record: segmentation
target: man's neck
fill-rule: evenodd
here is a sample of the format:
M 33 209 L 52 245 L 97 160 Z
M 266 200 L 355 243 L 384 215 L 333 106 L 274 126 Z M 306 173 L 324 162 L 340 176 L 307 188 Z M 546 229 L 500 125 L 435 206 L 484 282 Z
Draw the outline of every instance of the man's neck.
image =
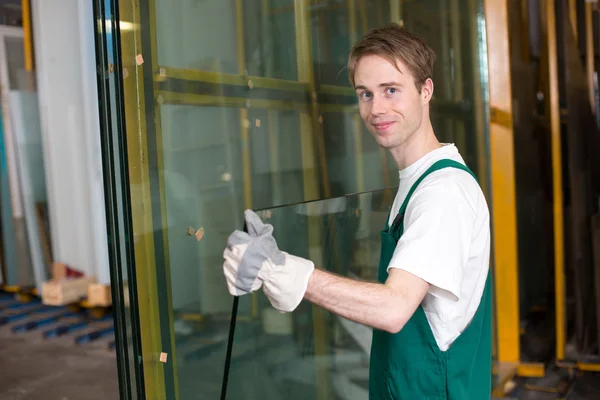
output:
M 435 136 L 432 125 L 428 119 L 427 122 L 421 126 L 419 130 L 415 132 L 400 146 L 390 149 L 390 152 L 394 159 L 399 170 L 403 170 L 417 161 L 430 152 L 441 147 L 442 146 Z

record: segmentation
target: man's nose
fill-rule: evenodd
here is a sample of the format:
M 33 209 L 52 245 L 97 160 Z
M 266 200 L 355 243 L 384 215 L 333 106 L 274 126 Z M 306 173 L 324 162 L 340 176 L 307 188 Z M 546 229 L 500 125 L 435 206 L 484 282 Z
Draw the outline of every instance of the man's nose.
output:
M 387 111 L 387 107 L 386 100 L 381 96 L 374 95 L 372 101 L 372 107 L 371 111 L 373 115 L 381 115 L 386 113 Z

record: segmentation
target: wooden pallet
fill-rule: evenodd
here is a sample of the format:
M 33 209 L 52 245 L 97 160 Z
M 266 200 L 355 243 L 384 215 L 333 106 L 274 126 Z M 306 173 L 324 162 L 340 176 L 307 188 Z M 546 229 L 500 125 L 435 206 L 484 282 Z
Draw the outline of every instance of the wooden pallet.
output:
M 94 277 L 79 277 L 75 278 L 66 278 L 58 280 L 54 280 L 42 283 L 42 303 L 46 305 L 62 306 L 77 303 L 87 296 L 87 290 L 89 285 L 96 282 Z
M 93 283 L 88 285 L 87 292 L 87 301 L 90 306 L 99 307 L 108 307 L 112 305 L 111 290 L 110 285 L 103 284 L 99 283 Z

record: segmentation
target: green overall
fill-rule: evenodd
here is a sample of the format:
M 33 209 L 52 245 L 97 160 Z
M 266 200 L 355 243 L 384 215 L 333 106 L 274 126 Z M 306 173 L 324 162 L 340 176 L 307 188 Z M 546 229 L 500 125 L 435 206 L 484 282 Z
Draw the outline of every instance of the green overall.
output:
M 422 306 L 418 307 L 413 315 L 400 332 L 394 334 L 374 329 L 371 352 L 369 388 L 369 400 L 490 400 L 492 375 L 491 366 L 491 274 L 488 275 L 481 302 L 471 322 L 445 353 L 439 349 Z M 403 233 L 403 216 L 410 198 L 421 181 L 431 172 L 448 167 L 458 168 L 467 171 L 476 179 L 474 175 L 466 166 L 452 160 L 444 159 L 435 163 L 417 180 L 408 193 L 391 228 L 386 222 L 386 229 L 381 232 L 382 244 L 378 278 L 379 282 L 384 283 L 388 277 L 387 268 L 399 239 Z

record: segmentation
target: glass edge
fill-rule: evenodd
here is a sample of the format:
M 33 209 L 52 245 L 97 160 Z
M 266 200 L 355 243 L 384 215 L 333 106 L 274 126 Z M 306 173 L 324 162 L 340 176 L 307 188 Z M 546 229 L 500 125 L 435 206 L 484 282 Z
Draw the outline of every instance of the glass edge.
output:
M 121 170 L 117 171 L 112 150 L 116 146 L 121 157 L 125 156 L 121 140 L 113 141 L 115 136 L 119 139 L 125 136 L 122 120 L 122 97 L 120 91 L 120 48 L 118 42 L 119 31 L 112 17 L 118 8 L 113 0 L 93 0 L 93 15 L 97 76 L 103 178 L 106 213 L 107 238 L 113 309 L 119 390 L 121 399 L 133 399 L 130 383 L 131 379 L 130 361 L 134 361 L 135 371 L 134 377 L 137 387 L 138 398 L 145 398 L 140 389 L 143 376 L 140 365 L 133 360 L 129 360 L 129 343 L 127 335 L 127 314 L 124 299 L 122 269 L 119 257 L 124 250 L 131 262 L 131 250 L 129 245 L 122 249 L 119 240 L 119 223 L 117 211 L 120 202 L 124 208 L 125 220 L 129 221 L 128 181 L 126 171 L 127 165 L 121 164 Z M 136 301 L 129 301 L 132 311 L 130 315 L 134 353 L 134 357 L 139 354 L 139 323 L 135 315 Z M 113 46 L 115 62 L 115 89 L 111 90 L 109 82 L 109 74 L 108 46 Z M 116 195 L 117 183 L 115 179 L 116 173 L 120 175 L 123 196 L 127 198 L 119 200 Z M 131 289 L 130 296 L 134 298 L 136 280 L 129 278 L 128 283 Z M 118 121 L 112 121 L 111 112 L 113 107 L 117 108 Z M 106 22 L 111 23 L 111 39 L 109 40 L 106 30 Z M 128 234 L 131 230 L 129 222 L 123 227 Z M 129 272 L 134 271 L 133 264 L 129 263 Z
M 322 202 L 324 203 L 329 201 L 333 201 L 345 198 L 364 195 L 368 194 L 381 193 L 392 190 L 398 190 L 398 185 L 389 187 L 374 189 L 367 190 L 358 192 L 354 192 L 337 196 L 331 197 L 326 197 L 315 199 L 283 204 L 270 207 L 252 208 L 252 211 L 256 212 L 267 211 L 271 211 L 284 208 L 309 204 L 314 204 Z
M 112 22 L 113 36 L 113 48 L 115 83 L 115 102 L 117 114 L 118 134 L 118 145 L 121 169 L 120 173 L 121 179 L 124 224 L 123 228 L 127 242 L 125 253 L 127 262 L 128 286 L 130 301 L 131 323 L 134 357 L 141 358 L 141 330 L 139 316 L 137 286 L 137 277 L 135 265 L 134 232 L 131 211 L 130 187 L 128 155 L 127 137 L 125 117 L 125 105 L 123 83 L 123 68 L 121 56 L 122 52 L 120 26 L 119 0 L 110 0 L 113 18 Z M 143 364 L 134 360 L 135 372 L 135 379 L 137 386 L 136 392 L 141 400 L 146 398 L 145 391 Z
M 157 101 L 157 87 L 155 83 L 155 74 L 158 63 L 156 20 L 156 0 L 135 2 L 140 25 L 139 38 L 139 49 L 145 60 L 140 67 L 140 72 L 143 89 L 143 100 L 145 109 L 142 117 L 145 125 L 146 151 L 147 161 L 152 167 L 148 168 L 149 180 L 149 187 L 152 198 L 157 201 L 157 207 L 151 206 L 150 211 L 152 223 L 154 245 L 152 249 L 154 256 L 154 271 L 156 278 L 157 323 L 159 327 L 161 352 L 167 353 L 173 362 L 161 364 L 162 374 L 162 383 L 167 398 L 179 399 L 179 387 L 177 371 L 177 349 L 174 328 L 175 318 L 172 305 L 172 295 L 168 229 L 166 225 L 166 195 L 162 167 L 163 160 L 161 106 Z

